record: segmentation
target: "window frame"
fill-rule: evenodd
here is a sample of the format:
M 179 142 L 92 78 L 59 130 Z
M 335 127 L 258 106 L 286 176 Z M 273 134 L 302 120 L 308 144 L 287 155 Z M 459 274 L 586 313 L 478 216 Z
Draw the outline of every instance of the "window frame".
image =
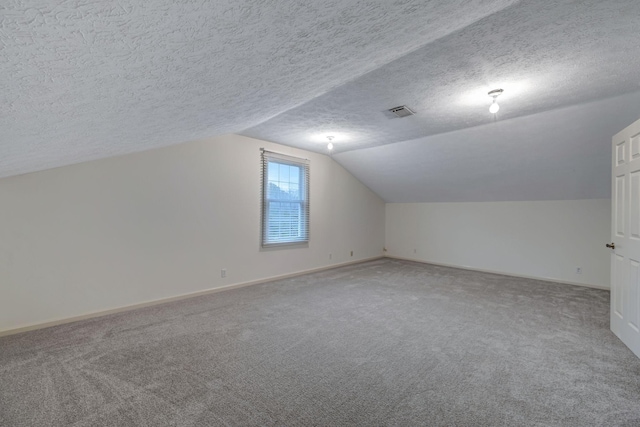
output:
M 310 239 L 310 163 L 308 159 L 299 158 L 269 151 L 261 148 L 261 169 L 260 173 L 261 179 L 260 224 L 260 245 L 261 249 L 270 249 L 286 247 L 308 247 Z M 302 237 L 298 239 L 293 239 L 285 241 L 269 241 L 268 237 L 269 227 L 269 220 L 268 216 L 270 209 L 270 203 L 296 203 L 300 205 L 301 213 L 301 222 L 300 226 L 303 230 Z M 293 200 L 278 200 L 268 199 L 269 171 L 269 162 L 279 164 L 300 167 L 299 188 L 301 192 L 301 198 Z

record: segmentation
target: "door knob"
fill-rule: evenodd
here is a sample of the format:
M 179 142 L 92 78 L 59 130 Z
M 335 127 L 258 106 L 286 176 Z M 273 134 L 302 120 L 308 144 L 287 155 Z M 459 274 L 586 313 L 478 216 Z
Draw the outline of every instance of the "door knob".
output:
M 608 248 L 615 249 L 615 243 L 610 243 L 612 244 L 606 244 L 607 249 Z

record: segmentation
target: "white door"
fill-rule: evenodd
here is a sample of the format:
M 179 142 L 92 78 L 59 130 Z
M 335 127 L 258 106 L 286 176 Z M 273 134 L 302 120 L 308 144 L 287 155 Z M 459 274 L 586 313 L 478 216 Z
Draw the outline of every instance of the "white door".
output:
M 640 119 L 634 123 L 613 137 L 612 150 L 612 241 L 607 247 L 615 246 L 611 250 L 611 330 L 640 358 Z

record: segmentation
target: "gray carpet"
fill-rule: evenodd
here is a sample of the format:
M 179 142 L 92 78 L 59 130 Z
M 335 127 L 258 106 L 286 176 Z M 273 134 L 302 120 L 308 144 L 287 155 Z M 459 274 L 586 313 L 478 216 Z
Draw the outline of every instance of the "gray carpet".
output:
M 0 339 L 0 425 L 5 426 L 336 426 L 350 425 L 441 426 L 640 426 L 640 362 L 609 330 L 609 292 L 598 290 L 385 259 L 46 329 Z

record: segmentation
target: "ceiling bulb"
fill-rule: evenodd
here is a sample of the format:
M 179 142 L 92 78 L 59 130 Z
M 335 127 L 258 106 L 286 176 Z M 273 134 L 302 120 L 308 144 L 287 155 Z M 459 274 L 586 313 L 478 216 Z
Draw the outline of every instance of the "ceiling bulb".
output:
M 332 136 L 327 136 L 327 138 L 329 141 L 329 142 L 326 149 L 331 150 L 334 148 L 332 141 L 335 138 Z
M 493 97 L 493 101 L 489 108 L 489 112 L 493 114 L 496 114 L 499 110 L 499 105 L 497 102 L 497 97 L 501 95 L 504 92 L 503 89 L 496 89 L 489 92 L 488 93 L 489 96 Z

